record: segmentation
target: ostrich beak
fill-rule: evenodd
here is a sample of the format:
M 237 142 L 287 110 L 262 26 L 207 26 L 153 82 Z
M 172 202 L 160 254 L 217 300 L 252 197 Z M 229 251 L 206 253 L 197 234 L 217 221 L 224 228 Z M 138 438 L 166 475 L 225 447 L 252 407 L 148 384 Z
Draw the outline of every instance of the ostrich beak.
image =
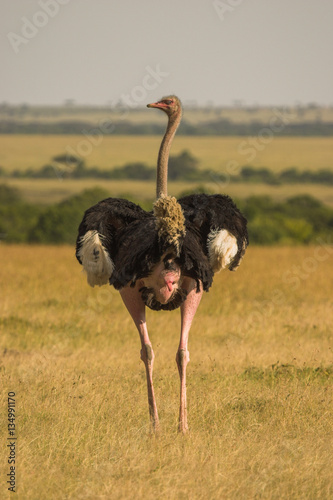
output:
M 164 103 L 159 101 L 159 102 L 152 103 L 148 104 L 147 105 L 148 108 L 164 108 L 168 107 Z

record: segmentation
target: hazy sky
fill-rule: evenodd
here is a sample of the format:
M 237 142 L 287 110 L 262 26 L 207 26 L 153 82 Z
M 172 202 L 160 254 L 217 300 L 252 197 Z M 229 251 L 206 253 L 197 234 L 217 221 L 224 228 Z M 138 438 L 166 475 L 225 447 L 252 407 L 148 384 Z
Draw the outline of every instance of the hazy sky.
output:
M 135 106 L 144 104 L 169 93 L 175 93 L 184 100 L 204 104 L 211 100 L 214 104 L 230 105 L 237 99 L 248 105 L 258 104 L 285 105 L 314 102 L 333 106 L 333 0 L 93 0 L 0 0 L 1 59 L 0 102 L 16 103 L 61 104 L 67 99 L 74 99 L 77 103 L 102 105 L 122 99 Z

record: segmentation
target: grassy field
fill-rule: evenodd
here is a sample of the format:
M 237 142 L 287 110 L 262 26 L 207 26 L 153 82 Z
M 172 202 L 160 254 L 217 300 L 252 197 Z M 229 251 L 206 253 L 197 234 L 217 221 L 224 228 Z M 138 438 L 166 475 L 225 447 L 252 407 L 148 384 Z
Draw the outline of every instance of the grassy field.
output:
M 229 161 L 235 161 L 239 167 L 250 164 L 256 167 L 265 167 L 278 171 L 291 167 L 296 167 L 302 170 L 306 169 L 315 170 L 322 168 L 333 168 L 332 156 L 333 138 L 296 137 L 292 138 L 274 137 L 268 144 L 254 137 L 255 143 L 248 143 L 249 139 L 245 137 L 198 137 L 176 136 L 172 149 L 172 154 L 177 154 L 185 149 L 190 151 L 200 162 L 200 166 L 205 169 L 210 168 L 215 171 L 225 172 Z M 144 162 L 152 166 L 156 164 L 158 150 L 161 140 L 161 136 L 103 136 L 98 139 L 98 144 L 92 145 L 88 138 L 82 134 L 78 136 L 62 135 L 47 136 L 25 135 L 0 135 L 0 165 L 9 172 L 15 169 L 22 170 L 29 168 L 39 168 L 45 164 L 49 164 L 53 156 L 68 152 L 75 152 L 84 158 L 87 165 L 106 169 L 132 162 Z
M 88 165 L 106 169 L 132 162 L 141 161 L 154 166 L 161 138 L 157 136 L 112 136 L 102 137 L 99 145 L 89 148 L 89 141 L 83 136 L 60 136 L 0 135 L 0 165 L 8 171 L 16 169 L 38 168 L 49 163 L 52 157 L 63 152 L 81 150 L 83 140 L 91 153 L 83 157 Z M 238 147 L 248 139 L 237 137 L 222 138 L 216 137 L 184 137 L 180 136 L 175 138 L 172 153 L 177 154 L 186 148 L 199 159 L 202 168 L 212 168 L 212 173 L 203 184 L 211 191 L 217 193 L 226 193 L 234 197 L 242 198 L 254 195 L 268 195 L 278 201 L 300 194 L 307 193 L 333 207 L 333 192 L 330 186 L 310 184 L 302 185 L 293 184 L 289 185 L 271 186 L 264 184 L 228 184 L 228 173 L 235 174 L 246 163 L 247 155 L 240 154 Z M 259 143 L 260 150 L 254 145 L 243 147 L 242 151 L 255 151 L 255 157 L 250 163 L 256 167 L 265 166 L 277 172 L 295 165 L 301 170 L 310 169 L 333 168 L 332 159 L 333 138 L 274 138 L 271 143 L 264 145 Z M 76 193 L 93 186 L 102 186 L 110 192 L 110 196 L 133 196 L 137 199 L 153 198 L 156 189 L 153 182 L 91 180 L 62 180 L 60 170 L 58 178 L 55 171 L 54 179 L 45 180 L 37 179 L 7 179 L 6 183 L 19 188 L 28 202 L 49 203 L 58 202 Z M 184 182 L 169 183 L 170 194 L 177 196 L 185 190 L 195 191 L 196 185 Z M 228 170 L 229 161 L 234 161 L 235 170 Z
M 333 373 L 332 333 L 333 315 L 332 305 L 333 247 L 250 248 L 237 273 L 224 272 L 216 276 L 212 291 L 204 296 L 190 334 L 190 363 L 188 367 L 188 402 L 190 433 L 184 437 L 177 434 L 178 394 L 178 373 L 174 360 L 179 338 L 179 311 L 168 313 L 148 312 L 148 323 L 155 352 L 155 386 L 162 428 L 159 438 L 151 437 L 148 424 L 148 411 L 144 367 L 139 358 L 139 338 L 117 292 L 110 288 L 88 288 L 71 247 L 0 246 L 1 268 L 1 366 L 2 396 L 1 427 L 1 461 L 2 479 L 8 472 L 6 402 L 8 391 L 15 391 L 17 434 L 17 499 L 180 499 L 290 499 L 327 500 L 333 497 L 332 461 L 333 457 L 332 387 Z M 10 498 L 3 481 L 1 498 Z

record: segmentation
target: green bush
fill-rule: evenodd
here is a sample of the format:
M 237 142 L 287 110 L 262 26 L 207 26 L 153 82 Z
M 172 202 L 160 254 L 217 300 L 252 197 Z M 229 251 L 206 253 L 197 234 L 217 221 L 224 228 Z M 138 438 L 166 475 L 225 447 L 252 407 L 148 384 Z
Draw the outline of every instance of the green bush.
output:
M 0 185 L 0 239 L 5 242 L 62 243 L 74 244 L 79 224 L 86 209 L 109 196 L 108 192 L 99 188 L 89 189 L 62 202 L 47 207 L 30 204 L 23 202 L 19 191 L 4 185 Z M 267 196 L 257 197 L 253 196 L 243 200 L 237 200 L 237 204 L 248 220 L 250 243 L 262 245 L 283 244 L 302 244 L 315 243 L 317 239 L 333 233 L 333 210 L 308 194 L 287 199 L 284 203 L 276 202 Z M 199 185 L 185 192 L 181 196 L 193 193 L 208 193 L 204 186 Z M 147 210 L 152 210 L 152 200 L 146 200 L 140 205 Z M 125 194 L 124 197 L 138 204 L 136 199 Z
M 31 241 L 29 235 L 30 231 L 34 228 L 37 223 L 43 209 L 35 205 L 19 202 L 16 204 L 9 204 L 7 205 L 0 203 L 0 241 L 11 243 L 27 243 Z
M 249 225 L 250 242 L 258 244 L 282 244 L 305 243 L 315 242 L 320 236 L 324 236 L 333 231 L 333 210 L 316 199 L 308 195 L 301 195 L 287 199 L 285 203 L 275 202 L 268 196 L 252 196 L 245 200 L 240 200 L 238 204 L 241 209 L 248 220 Z
M 29 241 L 37 243 L 74 243 L 77 235 L 77 230 L 83 216 L 84 211 L 99 201 L 108 197 L 109 193 L 103 189 L 97 188 L 87 190 L 78 195 L 73 196 L 66 200 L 56 205 L 45 208 L 38 218 L 35 224 L 31 229 L 28 237 Z

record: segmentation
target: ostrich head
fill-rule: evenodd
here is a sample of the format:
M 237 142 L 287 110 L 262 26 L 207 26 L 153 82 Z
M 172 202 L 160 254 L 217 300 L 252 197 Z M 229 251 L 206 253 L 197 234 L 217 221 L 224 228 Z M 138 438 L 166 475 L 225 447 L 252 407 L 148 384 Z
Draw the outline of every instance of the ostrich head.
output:
M 181 286 L 182 281 L 181 270 L 172 253 L 165 253 L 159 263 L 154 266 L 149 275 L 140 281 L 140 290 L 143 301 L 148 307 L 154 310 L 172 310 L 180 306 L 182 302 L 186 299 L 187 293 Z
M 179 99 L 179 98 L 174 95 L 170 95 L 170 96 L 163 97 L 161 100 L 154 103 L 148 104 L 147 107 L 160 109 L 165 112 L 168 116 L 170 118 L 177 116 L 181 113 L 181 103 Z

